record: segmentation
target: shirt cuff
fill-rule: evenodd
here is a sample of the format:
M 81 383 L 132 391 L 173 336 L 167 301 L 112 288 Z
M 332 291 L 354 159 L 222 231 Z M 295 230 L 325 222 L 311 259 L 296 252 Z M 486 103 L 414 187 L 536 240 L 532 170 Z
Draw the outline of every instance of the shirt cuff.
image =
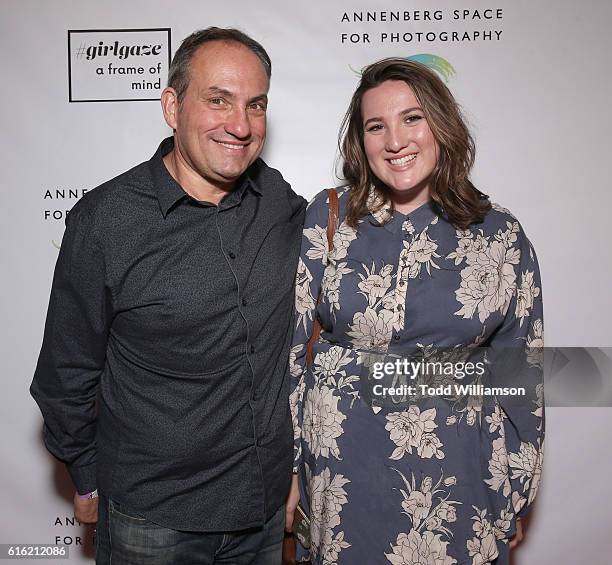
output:
M 95 491 L 97 487 L 96 484 L 96 463 L 90 463 L 92 464 L 81 466 L 68 466 L 68 471 L 76 488 L 77 492 L 81 495 Z

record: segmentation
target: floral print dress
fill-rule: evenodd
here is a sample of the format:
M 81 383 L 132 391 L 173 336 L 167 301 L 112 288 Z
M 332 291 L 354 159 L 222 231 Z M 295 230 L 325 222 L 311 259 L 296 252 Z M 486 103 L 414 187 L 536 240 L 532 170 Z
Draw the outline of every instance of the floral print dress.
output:
M 371 356 L 418 350 L 427 353 L 482 346 L 503 352 L 510 347 L 523 348 L 528 367 L 540 368 L 543 342 L 542 300 L 536 255 L 517 220 L 506 210 L 495 205 L 482 223 L 457 231 L 431 201 L 406 215 L 383 208 L 377 211 L 374 190 L 368 202 L 369 212 L 354 230 L 344 222 L 348 188 L 339 188 L 340 217 L 330 253 L 326 235 L 328 204 L 326 191 L 315 196 L 308 208 L 296 284 L 295 330 L 290 359 L 292 390 L 290 401 L 294 426 L 295 468 L 300 480 L 301 502 L 311 521 L 311 548 L 297 557 L 310 557 L 313 564 L 396 565 L 508 564 L 508 541 L 515 533 L 516 519 L 528 511 L 537 491 L 541 473 L 544 425 L 540 373 L 537 369 L 529 383 L 535 390 L 532 401 L 514 404 L 497 397 L 473 402 L 469 395 L 456 403 L 436 398 L 415 398 L 397 406 L 371 399 Z M 310 368 L 306 363 L 306 345 L 317 315 L 323 327 Z

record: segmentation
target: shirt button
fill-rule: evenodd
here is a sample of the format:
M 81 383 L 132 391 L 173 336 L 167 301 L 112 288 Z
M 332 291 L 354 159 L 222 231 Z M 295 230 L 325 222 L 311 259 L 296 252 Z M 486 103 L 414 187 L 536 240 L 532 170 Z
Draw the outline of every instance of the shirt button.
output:
M 228 255 L 231 259 L 235 259 L 236 257 L 235 253 L 230 251 L 228 254 Z
M 397 334 L 394 337 L 394 338 L 396 341 L 400 340 L 400 336 L 401 335 Z
M 250 348 L 250 352 L 252 355 L 255 351 L 255 349 L 254 345 L 251 345 Z
M 245 306 L 247 305 L 247 301 L 246 298 L 243 297 L 241 301 L 242 305 Z

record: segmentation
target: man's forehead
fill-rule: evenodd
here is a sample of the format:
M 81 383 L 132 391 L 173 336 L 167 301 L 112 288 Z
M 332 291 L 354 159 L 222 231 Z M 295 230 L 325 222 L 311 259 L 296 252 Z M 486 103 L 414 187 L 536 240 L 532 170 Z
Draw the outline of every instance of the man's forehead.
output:
M 250 90 L 257 90 L 253 95 L 264 93 L 268 90 L 269 80 L 262 62 L 257 55 L 247 47 L 237 42 L 231 41 L 219 41 L 215 40 L 204 44 L 198 48 L 191 61 L 191 80 L 196 79 L 199 90 L 214 87 L 230 91 L 243 89 L 248 86 Z
M 241 50 L 243 49 L 251 53 L 253 52 L 240 42 L 234 40 L 220 39 L 215 39 L 203 43 L 197 48 L 195 52 L 196 54 L 201 53 L 205 51 L 224 50 Z
M 251 67 L 255 70 L 260 71 L 267 77 L 266 71 L 262 61 L 253 51 L 244 45 L 236 41 L 218 40 L 203 43 L 195 52 L 192 59 L 192 65 L 197 66 L 216 67 L 221 68 L 225 66 L 238 65 L 246 67 Z

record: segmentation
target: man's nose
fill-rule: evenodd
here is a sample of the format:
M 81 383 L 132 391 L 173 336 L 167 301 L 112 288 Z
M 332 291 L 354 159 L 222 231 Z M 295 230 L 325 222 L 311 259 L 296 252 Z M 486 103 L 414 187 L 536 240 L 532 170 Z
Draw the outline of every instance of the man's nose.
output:
M 225 124 L 225 128 L 226 132 L 240 139 L 246 139 L 250 137 L 251 133 L 251 127 L 246 109 L 238 108 L 234 108 L 230 114 L 227 117 Z

